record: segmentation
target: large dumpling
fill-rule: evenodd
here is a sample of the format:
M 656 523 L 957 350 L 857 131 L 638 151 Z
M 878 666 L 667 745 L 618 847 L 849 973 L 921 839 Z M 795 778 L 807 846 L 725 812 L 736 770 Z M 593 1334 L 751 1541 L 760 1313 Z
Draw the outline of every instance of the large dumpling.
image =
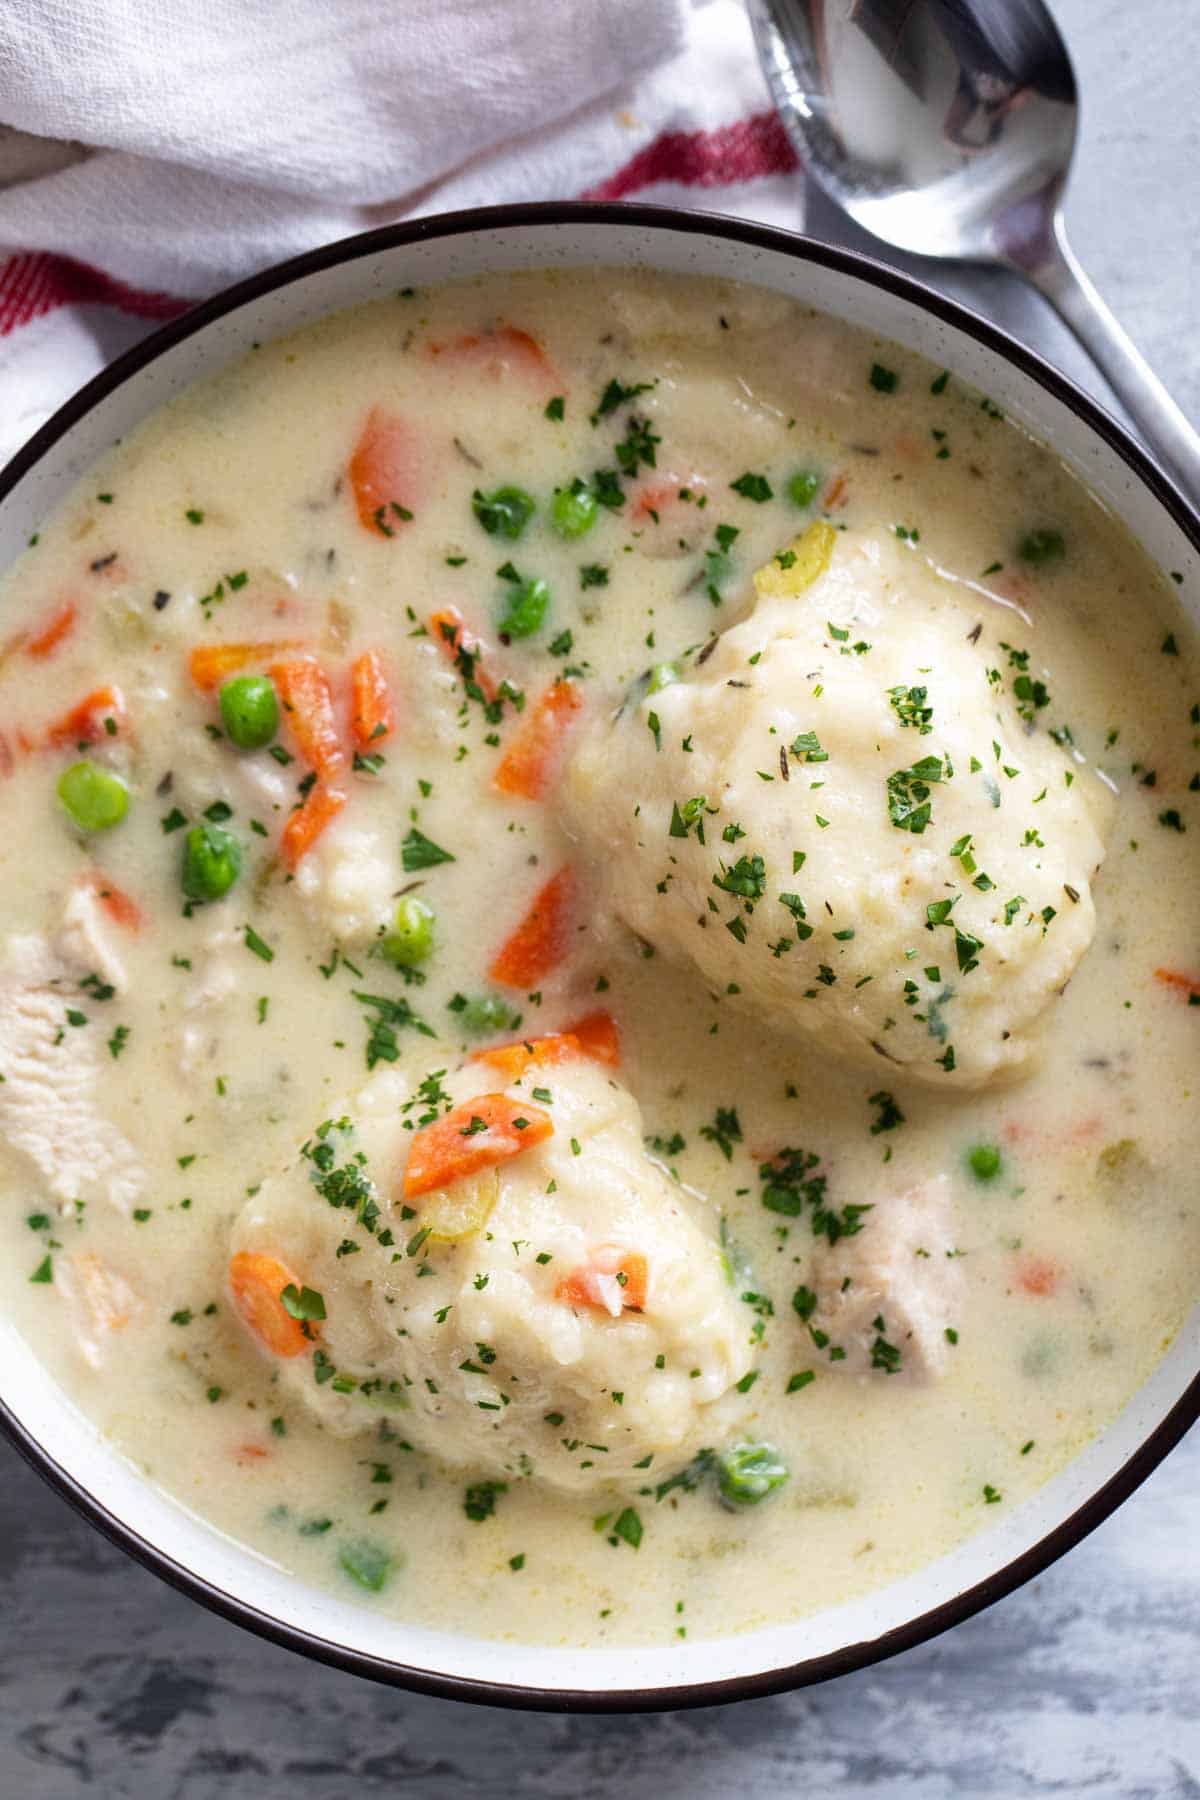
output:
M 231 1284 L 241 1312 L 279 1359 L 281 1380 L 333 1431 L 373 1430 L 383 1410 L 406 1440 L 450 1466 L 502 1477 L 533 1476 L 557 1488 L 579 1491 L 687 1460 L 721 1430 L 722 1400 L 752 1365 L 751 1320 L 735 1295 L 703 1208 L 644 1155 L 639 1108 L 608 1071 L 559 1038 L 539 1062 L 515 1048 L 430 1077 L 413 1095 L 392 1071 L 373 1078 L 347 1119 L 322 1129 L 287 1172 L 267 1183 L 244 1210 L 235 1229 Z M 522 1145 L 503 1161 L 485 1160 L 505 1130 Z M 295 1312 L 325 1313 L 320 1320 L 292 1319 L 278 1305 L 286 1281 Z M 444 1172 L 454 1162 L 469 1171 L 451 1180 Z
M 756 575 L 757 605 L 678 681 L 653 684 L 583 738 L 564 782 L 564 820 L 591 864 L 601 904 L 661 951 L 692 962 L 715 991 L 859 1066 L 897 1065 L 926 1082 L 976 1088 L 1031 1056 L 1037 1022 L 1089 946 L 1096 923 L 1089 884 L 1103 858 L 1108 797 L 1099 780 L 1041 725 L 1047 696 L 1023 646 L 1007 642 L 1021 627 L 1016 614 L 978 605 L 893 537 L 841 532 L 817 523 Z

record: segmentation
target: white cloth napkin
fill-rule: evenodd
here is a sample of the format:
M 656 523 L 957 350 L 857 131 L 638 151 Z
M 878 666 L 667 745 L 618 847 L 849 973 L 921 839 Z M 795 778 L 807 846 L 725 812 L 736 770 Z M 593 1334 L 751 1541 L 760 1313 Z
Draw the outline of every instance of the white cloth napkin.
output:
M 101 0 L 4 0 L 0 12 L 0 123 L 28 135 L 0 137 L 0 372 L 0 455 L 10 452 L 63 397 L 173 306 L 310 246 L 396 219 L 494 201 L 580 197 L 671 199 L 800 225 L 803 205 L 792 154 L 772 115 L 740 0 L 391 0 Z

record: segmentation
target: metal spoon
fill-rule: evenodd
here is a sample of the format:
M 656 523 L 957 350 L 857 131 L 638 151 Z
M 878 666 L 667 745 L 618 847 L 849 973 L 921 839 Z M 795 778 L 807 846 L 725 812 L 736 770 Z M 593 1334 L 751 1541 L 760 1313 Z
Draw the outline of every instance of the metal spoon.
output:
M 1107 307 L 1073 255 L 1065 235 L 1061 206 L 1077 131 L 1077 88 L 1067 49 L 1042 0 L 747 0 L 759 53 L 777 109 L 810 174 L 831 199 L 861 226 L 897 249 L 938 258 L 999 265 L 1026 277 L 1048 299 L 1099 366 L 1161 464 L 1189 496 L 1200 499 L 1200 438 Z

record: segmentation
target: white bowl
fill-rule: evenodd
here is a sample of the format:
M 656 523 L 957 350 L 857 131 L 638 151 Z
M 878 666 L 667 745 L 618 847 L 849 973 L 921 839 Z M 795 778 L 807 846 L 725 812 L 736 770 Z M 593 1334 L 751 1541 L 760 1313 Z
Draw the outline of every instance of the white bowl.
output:
M 103 1532 L 175 1586 L 242 1625 L 316 1658 L 398 1685 L 496 1704 L 579 1710 L 667 1708 L 769 1693 L 841 1674 L 918 1643 L 998 1599 L 1070 1548 L 1134 1490 L 1200 1414 L 1200 1305 L 1155 1372 L 1108 1428 L 1036 1495 L 947 1555 L 889 1587 L 803 1620 L 721 1640 L 636 1649 L 567 1650 L 490 1641 L 423 1628 L 309 1587 L 234 1543 L 139 1476 L 58 1388 L 11 1325 L 0 1323 L 0 1424 L 20 1453 Z M 1163 567 L 1183 573 L 1185 599 L 1200 592 L 1200 521 L 1121 428 L 1064 378 L 989 324 L 889 268 L 791 234 L 719 218 L 640 206 L 553 204 L 488 209 L 433 218 L 352 238 L 271 269 L 204 303 L 121 358 L 66 404 L 0 474 L 0 569 L 7 566 L 92 460 L 168 399 L 265 339 L 398 288 L 521 268 L 605 264 L 738 279 L 771 288 L 913 349 L 990 395 L 1006 414 L 1057 450 Z

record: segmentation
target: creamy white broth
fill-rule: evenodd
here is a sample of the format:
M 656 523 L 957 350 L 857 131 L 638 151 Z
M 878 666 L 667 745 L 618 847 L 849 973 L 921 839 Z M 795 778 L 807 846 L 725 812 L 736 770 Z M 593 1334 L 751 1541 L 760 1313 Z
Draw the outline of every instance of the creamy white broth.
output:
M 5 1152 L 5 1306 L 79 1403 L 155 1482 L 272 1561 L 409 1619 L 554 1643 L 646 1642 L 718 1634 L 812 1611 L 911 1570 L 1020 1501 L 1106 1424 L 1153 1366 L 1196 1296 L 1194 1007 L 1157 969 L 1195 976 L 1196 648 L 1169 581 L 1049 454 L 919 359 L 751 289 L 602 272 L 522 275 L 397 296 L 261 350 L 161 413 L 92 470 L 9 576 L 5 598 L 6 875 L 0 905 L 12 984 L 29 935 L 59 955 L 63 1058 L 93 1047 L 95 1114 L 130 1147 L 141 1185 L 110 1202 L 104 1156 L 65 1194 L 20 1143 Z M 556 674 L 569 670 L 585 704 L 567 748 L 590 743 L 647 668 L 676 657 L 696 683 L 701 646 L 754 612 L 752 572 L 822 518 L 841 528 L 833 566 L 871 554 L 917 610 L 960 609 L 1011 704 L 1017 648 L 1050 698 L 1032 709 L 1038 756 L 1059 757 L 1104 826 L 1093 942 L 1041 1023 L 1037 1055 L 1015 1080 L 967 1090 L 894 1065 L 854 1066 L 700 974 L 677 949 L 632 935 L 555 787 L 541 804 L 494 791 L 496 765 Z M 569 1491 L 512 1470 L 483 1436 L 477 1467 L 443 1467 L 404 1413 L 346 1394 L 370 1423 L 360 1435 L 307 1403 L 314 1351 L 276 1363 L 239 1321 L 225 1276 L 234 1245 L 265 1249 L 255 1218 L 327 1237 L 332 1216 L 297 1154 L 323 1120 L 388 1107 L 481 1046 L 560 1030 L 600 1007 L 620 1029 L 619 1082 L 709 1254 L 724 1219 L 741 1338 L 711 1412 L 646 1469 Z M 880 1368 L 841 1370 L 792 1304 L 823 1252 L 810 1221 L 763 1208 L 760 1163 L 786 1145 L 815 1154 L 833 1206 L 893 1202 L 944 1177 L 962 1298 L 932 1382 Z M 289 880 L 272 858 L 307 765 L 285 720 L 286 765 L 215 738 L 217 704 L 188 677 L 197 644 L 267 640 L 299 644 L 328 670 L 346 734 L 348 668 L 369 647 L 385 653 L 398 719 L 377 771 L 351 774 L 347 808 Z M 54 786 L 78 752 L 44 741 L 69 708 L 106 682 L 121 688 L 129 722 L 86 753 L 129 781 L 128 817 L 86 838 L 63 813 Z M 487 969 L 545 881 L 569 860 L 584 891 L 570 953 L 529 996 L 489 982 Z M 725 1511 L 710 1476 L 657 1500 L 653 1490 L 704 1449 L 745 1441 L 776 1445 L 790 1477 L 759 1505 Z M 411 439 L 401 515 L 358 518 L 347 470 L 374 406 L 405 419 Z M 244 870 L 228 897 L 184 915 L 179 869 L 185 830 L 215 804 L 243 846 Z M 88 870 L 98 870 L 138 907 L 137 929 L 98 912 L 124 981 L 61 955 L 62 912 Z M 416 879 L 438 922 L 420 986 L 369 951 L 392 894 Z M 480 665 L 528 696 L 490 721 L 425 626 L 451 606 L 489 646 Z M 549 524 L 553 490 L 606 467 L 619 475 L 626 504 L 568 543 Z M 404 1144 L 367 1161 L 401 1257 L 442 1267 L 419 1291 L 450 1281 L 448 1251 L 405 1249 L 421 1221 L 397 1216 Z M 546 622 L 530 639 L 497 644 L 506 561 L 549 586 Z M 366 1067 L 372 1012 L 355 992 L 408 1002 L 435 1035 L 396 1027 L 397 1062 Z M 516 483 L 539 507 L 517 540 L 486 534 L 471 495 Z M 366 1237 L 321 1280 L 331 1346 L 376 1246 Z M 522 1021 L 468 1041 L 452 999 L 492 993 Z M 377 1597 L 355 1587 L 338 1559 L 365 1543 L 391 1562 Z M 657 465 L 626 479 L 613 450 L 649 420 Z M 953 958 L 952 934 L 926 931 L 914 915 L 915 968 Z M 406 872 L 400 843 L 414 829 L 455 858 Z M 1062 557 L 1030 563 L 1018 548 L 1030 531 L 1061 533 Z M 609 382 L 657 384 L 590 422 Z M 463 1510 L 467 1488 L 503 1481 L 483 1519 Z M 981 1182 L 968 1161 L 978 1145 L 999 1148 L 1000 1173 Z M 811 505 L 792 504 L 788 481 L 802 469 L 820 476 Z M 932 733 L 902 732 L 900 763 L 938 748 Z M 518 1096 L 569 1081 L 566 1065 L 525 1077 Z M 786 799 L 795 805 L 818 767 L 793 764 Z M 766 477 L 770 500 L 731 490 L 746 472 Z M 1077 756 L 1047 739 L 1068 724 Z M 926 843 L 894 830 L 896 856 Z M 745 946 L 728 937 L 728 984 Z

